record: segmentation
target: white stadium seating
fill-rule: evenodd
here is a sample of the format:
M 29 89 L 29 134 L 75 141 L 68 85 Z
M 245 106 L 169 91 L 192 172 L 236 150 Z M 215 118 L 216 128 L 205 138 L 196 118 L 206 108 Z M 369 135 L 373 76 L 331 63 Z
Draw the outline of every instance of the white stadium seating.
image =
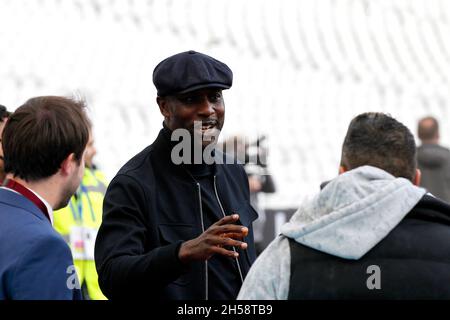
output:
M 268 163 L 278 188 L 277 194 L 264 197 L 265 208 L 295 208 L 302 200 L 318 191 L 320 182 L 333 178 L 337 173 L 341 146 L 349 121 L 357 114 L 367 111 L 380 111 L 389 113 L 408 125 L 415 134 L 417 120 L 424 115 L 435 115 L 441 122 L 443 144 L 450 144 L 450 120 L 449 115 L 450 93 L 450 2 L 445 0 L 154 0 L 0 0 L 0 102 L 13 110 L 31 96 L 81 94 L 88 102 L 99 152 L 96 161 L 111 179 L 125 161 L 153 141 L 163 121 L 155 101 L 156 92 L 152 83 L 152 70 L 158 62 L 171 54 L 192 49 L 209 54 L 227 63 L 234 72 L 234 87 L 225 93 L 227 114 L 223 137 L 239 134 L 255 138 L 259 134 L 267 135 L 270 154 Z

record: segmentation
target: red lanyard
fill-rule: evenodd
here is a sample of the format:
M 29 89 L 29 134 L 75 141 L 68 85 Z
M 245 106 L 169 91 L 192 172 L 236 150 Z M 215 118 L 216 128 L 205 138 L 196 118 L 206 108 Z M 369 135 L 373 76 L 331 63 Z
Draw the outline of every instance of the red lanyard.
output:
M 26 198 L 35 204 L 44 214 L 48 219 L 51 222 L 47 208 L 43 201 L 37 197 L 34 193 L 19 183 L 13 180 L 9 179 L 8 179 L 4 181 L 3 186 L 13 190 L 24 196 Z

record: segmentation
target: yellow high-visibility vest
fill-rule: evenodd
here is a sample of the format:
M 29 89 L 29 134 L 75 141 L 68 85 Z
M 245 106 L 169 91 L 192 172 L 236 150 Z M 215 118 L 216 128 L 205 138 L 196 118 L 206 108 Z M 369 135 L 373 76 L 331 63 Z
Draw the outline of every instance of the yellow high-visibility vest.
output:
M 102 220 L 102 206 L 107 184 L 105 177 L 100 171 L 86 168 L 84 174 L 81 184 L 76 193 L 70 200 L 69 204 L 66 207 L 54 212 L 54 227 L 63 237 L 71 248 L 74 258 L 75 267 L 81 284 L 85 284 L 88 292 L 89 298 L 95 300 L 102 300 L 106 299 L 101 290 L 98 283 L 98 276 L 93 258 L 88 256 L 83 257 L 83 253 L 84 247 L 78 248 L 76 244 L 71 238 L 73 239 L 74 230 L 90 230 L 94 233 L 99 230 Z M 94 243 L 96 239 L 91 239 Z

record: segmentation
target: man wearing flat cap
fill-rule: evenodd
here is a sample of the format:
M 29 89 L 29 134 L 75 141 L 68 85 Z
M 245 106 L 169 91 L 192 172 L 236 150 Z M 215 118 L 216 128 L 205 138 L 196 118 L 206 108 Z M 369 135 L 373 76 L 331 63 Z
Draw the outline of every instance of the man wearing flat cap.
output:
M 244 168 L 214 148 L 218 134 L 223 127 L 225 110 L 222 90 L 231 88 L 232 82 L 232 71 L 223 63 L 209 56 L 193 51 L 188 51 L 171 56 L 158 64 L 153 73 L 153 81 L 157 89 L 157 102 L 164 118 L 163 127 L 155 141 L 123 166 L 108 187 L 104 202 L 104 217 L 96 241 L 95 256 L 101 289 L 109 299 L 157 299 L 222 300 L 235 299 L 246 275 L 255 258 L 252 223 L 258 216 L 249 203 L 249 192 L 248 181 Z M 188 140 L 188 148 L 178 148 Z M 181 137 L 188 138 L 181 142 Z

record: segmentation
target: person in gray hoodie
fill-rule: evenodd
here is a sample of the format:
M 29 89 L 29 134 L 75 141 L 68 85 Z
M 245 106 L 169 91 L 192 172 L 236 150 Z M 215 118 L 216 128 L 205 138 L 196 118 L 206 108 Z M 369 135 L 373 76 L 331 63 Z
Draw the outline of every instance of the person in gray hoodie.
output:
M 389 116 L 381 113 L 363 113 L 352 120 L 343 144 L 340 175 L 331 181 L 311 200 L 303 203 L 288 223 L 282 226 L 280 234 L 257 259 L 248 274 L 238 296 L 239 300 L 268 299 L 450 299 L 450 205 L 426 194 L 426 190 L 417 186 L 420 182 L 420 172 L 416 167 L 416 149 L 413 135 L 405 126 Z
M 450 202 L 450 150 L 440 145 L 439 144 L 440 137 L 439 130 L 439 123 L 434 117 L 425 117 L 418 122 L 418 135 L 422 145 L 417 149 L 418 167 L 422 173 L 421 186 L 425 188 L 435 196 L 447 202 Z

